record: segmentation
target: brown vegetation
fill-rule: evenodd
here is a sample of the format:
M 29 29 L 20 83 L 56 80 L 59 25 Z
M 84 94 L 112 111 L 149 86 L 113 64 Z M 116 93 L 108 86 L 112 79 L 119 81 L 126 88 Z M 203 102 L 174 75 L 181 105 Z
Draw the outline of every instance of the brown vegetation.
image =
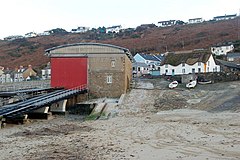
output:
M 14 68 L 20 65 L 26 66 L 30 64 L 34 67 L 41 68 L 46 65 L 49 60 L 49 58 L 44 55 L 44 50 L 55 46 L 73 43 L 88 42 L 92 42 L 107 43 L 121 46 L 129 49 L 134 54 L 138 52 L 152 52 L 161 53 L 167 51 L 174 51 L 187 50 L 201 48 L 209 49 L 210 46 L 219 43 L 239 40 L 238 34 L 239 30 L 239 23 L 238 25 L 239 18 L 232 20 L 217 22 L 205 22 L 200 24 L 182 25 L 164 28 L 151 28 L 138 31 L 129 32 L 114 34 L 106 34 L 93 32 L 89 32 L 80 34 L 63 34 L 46 36 L 17 40 L 9 42 L 5 41 L 0 41 L 0 65 L 5 67 Z

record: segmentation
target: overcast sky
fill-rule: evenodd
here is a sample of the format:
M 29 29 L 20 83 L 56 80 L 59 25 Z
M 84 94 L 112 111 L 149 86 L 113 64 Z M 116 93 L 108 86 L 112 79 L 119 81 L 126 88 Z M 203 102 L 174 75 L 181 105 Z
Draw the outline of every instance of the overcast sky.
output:
M 141 24 L 156 23 L 159 21 L 174 19 L 186 21 L 191 18 L 198 18 L 200 17 L 206 20 L 212 19 L 215 16 L 219 16 L 227 14 L 239 14 L 240 10 L 240 0 L 160 0 L 117 0 L 119 1 L 111 0 L 0 0 L 0 39 L 7 36 L 14 35 L 23 35 L 26 33 L 33 31 L 38 33 L 55 28 L 62 28 L 68 31 L 79 26 L 97 27 L 102 26 L 108 27 L 115 25 L 121 25 L 125 28 L 130 27 L 135 27 Z

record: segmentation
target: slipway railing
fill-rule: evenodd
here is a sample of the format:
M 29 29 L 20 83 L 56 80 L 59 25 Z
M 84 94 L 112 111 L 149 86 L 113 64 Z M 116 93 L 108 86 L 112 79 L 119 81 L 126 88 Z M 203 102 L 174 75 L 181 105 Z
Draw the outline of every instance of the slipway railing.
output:
M 62 90 L 59 90 L 43 95 L 33 98 L 29 99 L 25 101 L 10 105 L 7 105 L 0 108 L 0 117 L 12 118 L 26 113 L 43 107 L 57 102 L 64 99 L 69 98 L 75 95 L 82 93 L 86 93 L 88 89 L 87 86 L 88 85 L 82 85 L 74 88 Z

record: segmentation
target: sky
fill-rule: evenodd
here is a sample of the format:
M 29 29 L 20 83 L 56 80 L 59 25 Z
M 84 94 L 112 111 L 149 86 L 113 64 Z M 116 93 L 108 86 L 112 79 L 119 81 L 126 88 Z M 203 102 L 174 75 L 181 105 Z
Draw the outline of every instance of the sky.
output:
M 92 28 L 97 28 L 100 26 L 110 27 L 116 25 L 122 25 L 123 28 L 136 27 L 142 24 L 148 24 L 152 23 L 156 24 L 160 21 L 169 20 L 182 20 L 187 22 L 189 18 L 202 18 L 206 20 L 209 20 L 216 16 L 221 16 L 227 14 L 239 14 L 240 10 L 240 0 L 160 0 L 82 0 L 0 0 L 0 39 L 13 35 L 23 35 L 29 32 L 33 32 L 40 33 L 46 30 L 50 30 L 56 28 L 62 28 L 68 31 L 79 26 L 84 26 Z

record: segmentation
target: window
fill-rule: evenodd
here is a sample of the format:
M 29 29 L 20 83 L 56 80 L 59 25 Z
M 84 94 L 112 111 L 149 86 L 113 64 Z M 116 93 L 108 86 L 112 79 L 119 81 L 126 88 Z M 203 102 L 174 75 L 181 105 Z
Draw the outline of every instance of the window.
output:
M 133 70 L 135 70 L 135 67 L 133 67 Z
M 210 61 L 208 61 L 208 66 L 210 66 Z
M 201 62 L 198 62 L 198 66 L 201 66 Z
M 185 63 L 182 63 L 182 67 L 185 67 Z
M 168 68 L 168 64 L 165 64 L 165 68 Z
M 192 68 L 192 73 L 195 73 L 195 68 Z
M 112 83 L 112 75 L 108 75 L 110 76 L 107 76 L 107 83 L 110 84 Z
M 112 60 L 111 63 L 112 68 L 116 67 L 115 66 L 115 60 Z
M 201 71 L 201 68 L 198 68 L 198 73 L 202 72 Z
M 168 73 L 168 70 L 166 68 L 165 73 Z
M 140 71 L 140 67 L 138 67 L 138 71 Z
M 182 73 L 185 73 L 185 69 L 182 69 Z

